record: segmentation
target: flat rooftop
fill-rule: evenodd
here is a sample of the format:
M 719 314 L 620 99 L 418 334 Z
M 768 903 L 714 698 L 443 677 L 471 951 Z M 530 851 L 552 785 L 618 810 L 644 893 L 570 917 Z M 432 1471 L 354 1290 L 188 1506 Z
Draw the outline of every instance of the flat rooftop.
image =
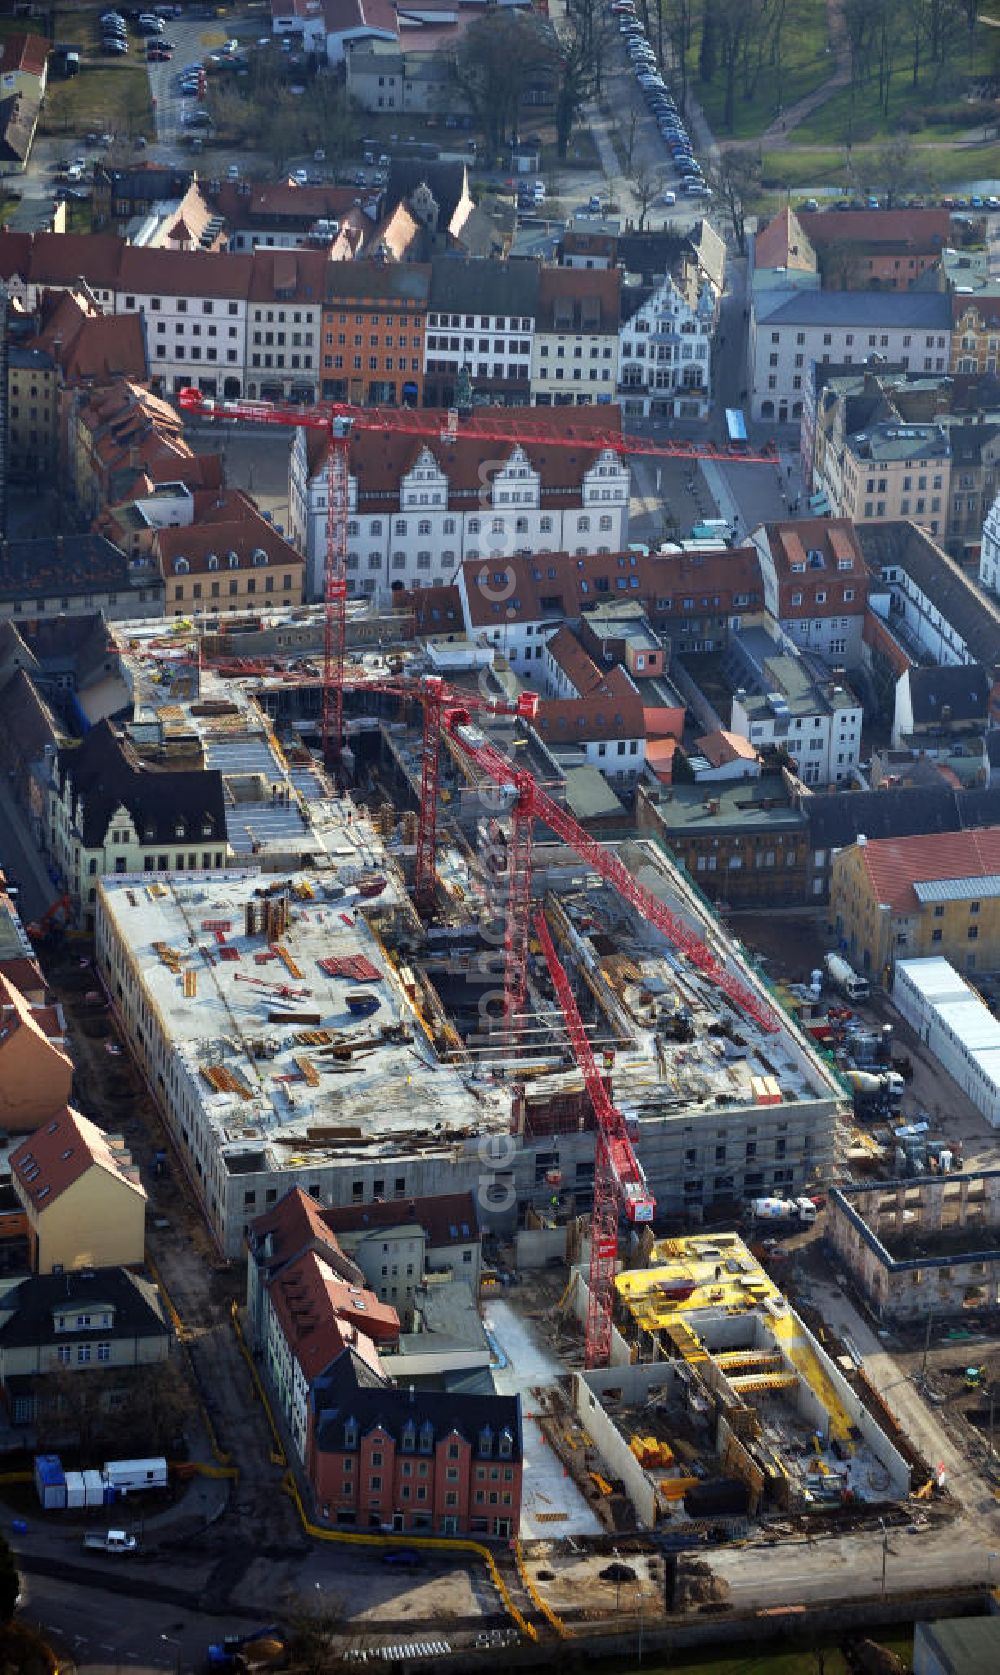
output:
M 371 876 L 354 855 L 327 872 L 298 872 L 287 883 L 252 869 L 145 882 L 139 877 L 108 877 L 101 886 L 104 911 L 127 945 L 140 979 L 231 1173 L 265 1168 L 275 1170 L 360 1156 L 376 1159 L 424 1148 L 446 1153 L 450 1143 L 508 1125 L 510 1104 L 485 1089 L 472 1093 L 456 1068 L 439 1060 L 405 978 L 388 959 L 378 932 L 362 910 Z M 247 908 L 259 914 L 282 898 L 288 903 L 285 928 L 247 931 Z M 384 889 L 371 906 L 385 912 L 402 903 L 402 885 L 387 868 Z M 373 998 L 374 1011 L 352 1015 L 346 996 L 361 989 Z

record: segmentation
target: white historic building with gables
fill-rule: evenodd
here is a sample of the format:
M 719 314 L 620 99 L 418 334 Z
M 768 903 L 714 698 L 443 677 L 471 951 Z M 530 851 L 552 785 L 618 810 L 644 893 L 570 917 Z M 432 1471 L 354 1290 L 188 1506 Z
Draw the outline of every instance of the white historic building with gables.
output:
M 549 552 L 582 555 L 620 550 L 627 544 L 630 474 L 626 461 L 612 447 L 487 441 L 470 436 L 451 441 L 359 432 L 351 441 L 347 569 L 351 593 L 386 600 L 394 590 L 445 584 L 453 580 L 464 560 Z M 317 600 L 322 594 L 327 508 L 325 450 L 316 433 L 297 432 L 289 471 L 294 523 L 304 528 L 308 563 L 308 596 Z M 610 430 L 609 409 L 604 408 L 603 423 Z M 553 413 L 554 436 L 559 437 L 559 421 Z

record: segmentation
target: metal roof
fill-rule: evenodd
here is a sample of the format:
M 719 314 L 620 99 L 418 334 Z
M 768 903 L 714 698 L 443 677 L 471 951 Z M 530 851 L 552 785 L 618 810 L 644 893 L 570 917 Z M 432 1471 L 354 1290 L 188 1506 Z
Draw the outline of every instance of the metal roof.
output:
M 913 882 L 914 893 L 921 904 L 932 902 L 942 902 L 950 900 L 991 898 L 1000 895 L 1000 873 L 955 879 L 937 879 Z

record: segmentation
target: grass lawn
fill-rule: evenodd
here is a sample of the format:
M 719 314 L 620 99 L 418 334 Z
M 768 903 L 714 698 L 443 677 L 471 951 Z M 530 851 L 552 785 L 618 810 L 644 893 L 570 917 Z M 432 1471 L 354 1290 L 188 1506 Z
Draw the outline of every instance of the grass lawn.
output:
M 763 181 L 766 188 L 800 189 L 829 186 L 846 190 L 846 162 L 843 147 L 801 146 L 763 154 Z M 926 175 L 927 186 L 914 186 L 913 190 L 937 190 L 973 180 L 1000 178 L 1000 142 L 982 146 L 953 146 L 923 142 L 918 138 L 913 149 L 913 164 Z M 866 158 L 872 159 L 880 147 L 855 147 L 851 156 L 855 181 L 864 182 Z M 875 179 L 873 171 L 872 190 L 884 192 L 886 183 Z
M 907 116 L 910 127 L 918 117 L 922 126 L 914 132 L 928 131 L 929 135 L 942 137 L 983 126 L 993 107 L 969 103 L 958 111 L 959 97 L 953 96 L 940 102 L 947 107 L 949 121 L 929 124 L 926 117 L 937 101 L 929 86 L 922 82 L 915 91 L 909 76 L 896 76 L 892 85 L 887 118 L 878 110 L 874 90 L 864 88 L 854 97 L 853 110 L 850 89 L 839 90 L 796 127 L 791 137 L 795 143 L 845 143 L 850 135 L 854 144 L 897 131 L 901 117 Z
M 155 126 L 147 71 L 144 64 L 91 65 L 84 61 L 79 76 L 50 83 L 39 125 L 41 131 L 52 133 L 82 133 L 89 129 L 155 138 Z
M 720 61 L 710 84 L 699 80 L 700 28 L 696 29 L 690 56 L 690 88 L 702 105 L 713 133 L 720 138 L 751 138 L 761 133 L 774 121 L 781 108 L 786 109 L 823 84 L 833 72 L 833 60 L 827 50 L 828 40 L 825 0 L 788 0 L 782 43 L 780 77 L 766 61 L 751 99 L 744 97 L 742 78 L 738 76 L 734 112 L 734 125 L 731 133 L 724 128 L 725 75 Z

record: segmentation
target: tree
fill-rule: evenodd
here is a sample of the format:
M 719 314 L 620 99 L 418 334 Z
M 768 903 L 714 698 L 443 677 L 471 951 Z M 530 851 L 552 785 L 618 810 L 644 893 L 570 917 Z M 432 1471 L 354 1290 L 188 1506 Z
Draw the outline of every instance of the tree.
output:
M 496 157 L 516 130 L 520 100 L 526 79 L 541 70 L 553 68 L 553 32 L 543 33 L 536 18 L 507 8 L 496 8 L 475 19 L 463 35 L 452 64 L 452 76 L 478 122 L 491 155 Z
M 730 221 L 740 254 L 746 254 L 745 204 L 762 177 L 760 154 L 745 147 L 731 147 L 722 154 L 718 163 L 709 175 L 711 186 Z
M 590 38 L 575 33 L 568 38 L 559 37 L 556 58 L 558 80 L 555 111 L 557 150 L 560 158 L 566 157 L 574 123 L 583 105 L 595 94 L 597 85 L 596 70 L 597 59 L 594 53 Z
M 663 42 L 665 37 L 670 48 L 673 67 L 677 80 L 677 90 L 680 107 L 686 108 L 688 93 L 688 58 L 693 37 L 694 0 L 657 0 L 658 35 L 659 57 L 663 58 Z M 705 38 L 703 25 L 702 47 L 704 51 Z M 712 78 L 702 76 L 703 81 Z
M 885 207 L 891 208 L 899 197 L 914 189 L 922 181 L 919 160 L 911 136 L 905 133 L 898 133 L 886 141 L 875 154 L 872 165 L 876 184 L 885 193 Z
M 661 172 L 641 167 L 635 174 L 632 180 L 632 189 L 639 206 L 638 229 L 640 233 L 645 231 L 645 222 L 651 208 L 663 191 L 663 178 Z
M 702 20 L 699 60 L 699 77 L 702 83 L 709 84 L 713 81 L 716 73 L 718 46 L 716 12 L 713 0 L 706 0 Z
M 135 1370 L 132 1376 L 127 1404 L 118 1421 L 136 1437 L 144 1439 L 144 1446 L 149 1453 L 156 1454 L 172 1451 L 176 1440 L 182 1436 L 193 1405 L 191 1393 L 175 1359 Z
M 321 1609 L 314 1609 L 311 1600 L 301 1598 L 294 1604 L 289 1614 L 289 1632 L 286 1645 L 288 1663 L 303 1675 L 325 1675 L 342 1664 L 331 1645 L 332 1639 L 342 1631 L 346 1616 L 343 1601 L 334 1597 L 324 1601 Z

